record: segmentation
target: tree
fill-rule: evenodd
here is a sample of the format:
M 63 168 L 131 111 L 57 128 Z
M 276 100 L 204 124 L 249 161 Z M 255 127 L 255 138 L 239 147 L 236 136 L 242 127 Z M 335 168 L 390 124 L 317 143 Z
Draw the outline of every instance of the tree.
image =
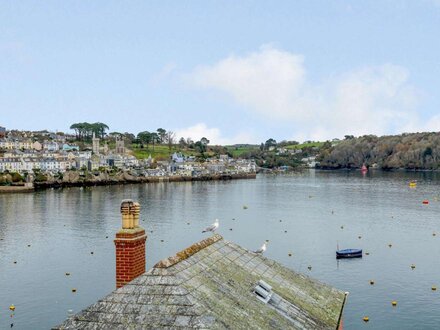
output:
M 152 133 L 151 133 L 147 131 L 143 131 L 143 132 L 138 133 L 137 138 L 142 144 L 147 144 L 147 150 L 149 145 L 152 141 Z
M 167 131 L 166 134 L 165 139 L 168 145 L 169 150 L 171 150 L 172 147 L 175 142 L 175 135 L 176 135 L 175 133 L 171 131 Z
M 187 143 L 185 139 L 186 138 L 181 137 L 179 141 L 179 145 L 180 149 L 184 149 L 187 145 Z
M 157 132 L 158 140 L 157 142 L 162 143 L 166 142 L 165 141 L 166 135 L 167 134 L 166 130 L 162 128 L 158 128 L 156 132 Z
M 267 151 L 270 147 L 275 146 L 277 145 L 276 140 L 275 140 L 272 138 L 268 139 L 265 143 L 265 148 Z
M 205 137 L 202 137 L 200 141 L 200 142 L 206 146 L 211 142 Z
M 93 124 L 86 122 L 82 122 L 84 123 L 75 123 L 70 126 L 70 129 L 74 129 L 76 136 L 78 140 L 86 140 L 86 139 L 90 140 L 94 132 L 97 137 L 99 137 L 104 138 L 105 134 L 105 131 L 109 129 L 109 127 L 105 124 L 100 122 L 94 123 Z
M 203 157 L 205 155 L 203 154 L 207 151 L 207 147 L 210 141 L 205 137 L 202 137 L 201 140 L 196 142 L 194 146 L 200 152 Z
M 153 132 L 152 134 L 151 132 L 151 141 L 153 145 L 153 149 L 154 151 L 154 147 L 156 143 L 160 143 L 160 141 L 161 141 L 159 136 L 158 133 Z

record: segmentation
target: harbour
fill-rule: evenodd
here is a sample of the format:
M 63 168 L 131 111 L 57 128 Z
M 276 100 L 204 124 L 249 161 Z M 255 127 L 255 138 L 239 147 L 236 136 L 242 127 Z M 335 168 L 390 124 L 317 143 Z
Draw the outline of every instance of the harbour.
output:
M 344 326 L 348 329 L 363 327 L 410 329 L 421 325 L 427 329 L 435 329 L 438 322 L 439 299 L 432 287 L 438 286 L 440 268 L 434 259 L 439 252 L 438 197 L 440 182 L 437 173 L 404 173 L 374 172 L 363 176 L 358 172 L 311 171 L 282 175 L 258 175 L 256 180 L 246 180 L 144 184 L 37 191 L 32 194 L 4 194 L 0 196 L 1 217 L 0 228 L 0 277 L 1 327 L 9 327 L 11 320 L 9 306 L 15 304 L 13 320 L 16 328 L 44 329 L 59 324 L 70 314 L 78 312 L 113 290 L 115 286 L 114 235 L 120 223 L 118 209 L 121 199 L 132 198 L 142 202 L 141 219 L 148 236 L 146 249 L 147 269 L 202 238 L 201 230 L 218 217 L 220 222 L 219 232 L 228 240 L 233 241 L 250 250 L 258 249 L 266 239 L 270 241 L 265 255 L 294 270 L 350 293 L 344 311 Z M 364 249 L 364 258 L 337 261 L 334 256 L 337 240 L 341 246 L 354 246 Z M 410 189 L 407 182 L 417 178 L 417 189 Z M 431 201 L 429 205 L 421 204 L 425 198 Z M 364 316 L 369 318 L 367 325 L 363 320 Z

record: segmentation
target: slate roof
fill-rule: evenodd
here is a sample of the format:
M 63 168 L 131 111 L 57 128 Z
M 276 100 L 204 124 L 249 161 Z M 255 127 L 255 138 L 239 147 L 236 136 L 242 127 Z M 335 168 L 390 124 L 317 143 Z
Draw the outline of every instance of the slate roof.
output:
M 150 270 L 67 320 L 53 329 L 188 329 L 192 328 L 213 329 L 337 329 L 345 300 L 345 293 L 291 270 L 272 260 L 256 254 L 225 240 L 219 235 L 214 235 L 180 252 L 175 256 L 161 261 Z M 272 286 L 274 294 L 271 300 L 266 304 L 257 298 L 253 290 L 260 279 Z

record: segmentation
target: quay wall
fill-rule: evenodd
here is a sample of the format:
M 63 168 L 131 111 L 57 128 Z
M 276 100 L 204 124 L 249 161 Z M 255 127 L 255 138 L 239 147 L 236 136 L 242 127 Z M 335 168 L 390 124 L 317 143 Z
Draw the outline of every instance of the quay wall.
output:
M 73 181 L 64 181 L 38 182 L 34 182 L 35 189 L 59 188 L 68 187 L 86 187 L 95 186 L 118 185 L 140 183 L 178 182 L 207 181 L 220 181 L 242 179 L 256 179 L 256 173 L 242 173 L 240 174 L 229 174 L 207 175 L 194 177 L 188 176 L 175 176 L 153 177 L 132 177 L 132 176 L 107 180 L 92 180 L 88 179 Z

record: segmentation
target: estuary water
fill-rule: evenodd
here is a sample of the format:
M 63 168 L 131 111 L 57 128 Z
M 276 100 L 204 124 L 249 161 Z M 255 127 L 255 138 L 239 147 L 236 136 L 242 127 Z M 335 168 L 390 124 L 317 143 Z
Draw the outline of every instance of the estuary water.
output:
M 14 329 L 47 329 L 62 322 L 71 313 L 76 313 L 115 289 L 115 257 L 113 238 L 121 223 L 119 209 L 121 199 L 130 198 L 141 202 L 141 224 L 148 231 L 147 248 L 147 267 L 206 237 L 201 230 L 216 218 L 220 219 L 220 234 L 246 248 L 257 249 L 266 238 L 270 241 L 266 255 L 291 268 L 350 293 L 344 314 L 344 329 L 439 329 L 440 320 L 440 175 L 436 173 L 371 172 L 364 176 L 359 172 L 328 172 L 311 170 L 299 174 L 273 175 L 258 175 L 256 180 L 168 183 L 48 190 L 27 194 L 0 195 L 0 329 L 8 329 L 13 322 Z M 340 248 L 361 248 L 370 254 L 360 259 L 336 261 L 335 254 L 337 242 Z M 417 188 L 409 188 L 408 181 L 418 179 Z M 15 313 L 8 311 L 11 304 L 16 305 Z M 365 315 L 371 320 L 367 323 L 361 321 Z M 428 205 L 421 204 L 424 199 L 430 200 Z M 390 305 L 393 300 L 397 301 L 397 306 Z

